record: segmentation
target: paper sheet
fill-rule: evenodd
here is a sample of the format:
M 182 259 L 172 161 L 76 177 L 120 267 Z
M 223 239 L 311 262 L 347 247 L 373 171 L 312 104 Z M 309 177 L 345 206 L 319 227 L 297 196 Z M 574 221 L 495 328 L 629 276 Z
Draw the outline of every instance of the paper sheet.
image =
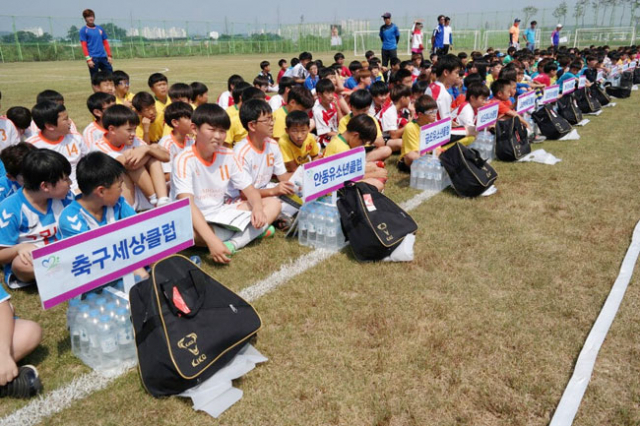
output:
M 561 141 L 578 140 L 580 139 L 580 136 L 575 128 L 570 133 L 563 137 L 559 139 Z
M 615 107 L 617 104 L 614 102 L 610 102 L 609 104 L 605 105 L 603 105 L 603 108 Z
M 583 119 L 583 120 L 576 124 L 576 126 L 578 126 L 582 127 L 589 123 L 591 121 L 588 119 Z
M 593 113 L 588 113 L 584 115 L 597 116 L 598 116 L 603 112 L 602 109 L 598 111 Z
M 550 165 L 555 165 L 562 160 L 545 151 L 544 149 L 539 149 L 532 152 L 521 158 L 518 162 L 533 162 Z
M 415 234 L 408 234 L 403 240 L 400 244 L 391 254 L 391 255 L 383 259 L 383 261 L 392 262 L 408 262 L 413 261 L 414 257 L 414 251 L 413 249 L 415 241 Z

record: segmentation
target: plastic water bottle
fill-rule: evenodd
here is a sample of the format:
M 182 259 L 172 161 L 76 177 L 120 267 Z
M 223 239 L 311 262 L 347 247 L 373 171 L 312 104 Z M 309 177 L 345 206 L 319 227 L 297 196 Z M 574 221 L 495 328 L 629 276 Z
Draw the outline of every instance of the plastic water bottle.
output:
M 440 160 L 435 159 L 433 160 L 434 180 L 434 188 L 435 192 L 439 192 L 443 190 L 442 183 L 443 177 L 442 175 L 443 169 L 439 161 Z
M 109 315 L 102 315 L 97 326 L 97 333 L 96 333 L 99 343 L 99 347 L 102 357 L 102 369 L 106 369 L 115 367 L 119 365 L 117 334 L 114 328 L 115 323 Z
M 89 320 L 90 306 L 87 304 L 83 304 L 78 306 L 77 312 L 70 325 L 71 345 L 73 353 L 78 357 L 84 361 L 89 353 L 90 342 L 89 341 L 89 332 L 88 328 L 89 324 Z
M 410 187 L 416 189 L 417 187 L 417 174 L 416 167 L 414 167 L 414 166 L 418 160 L 417 160 L 412 163 L 410 170 Z
M 316 207 L 315 203 L 310 203 L 309 206 L 307 226 L 307 245 L 312 246 L 316 245 Z
M 427 170 L 426 165 L 424 161 L 420 161 L 416 164 L 418 176 L 417 177 L 417 189 L 424 190 L 426 189 L 427 183 Z
M 326 234 L 325 225 L 327 209 L 323 204 L 318 204 L 316 216 L 316 242 L 315 246 L 318 248 L 322 248 L 326 247 Z
M 113 318 L 116 314 L 116 312 L 119 307 L 114 298 L 106 304 L 105 309 L 105 314 L 108 315 Z
M 108 302 L 108 300 L 107 296 L 99 296 L 95 301 L 95 307 L 99 310 L 102 315 L 106 312 L 106 306 Z M 106 292 L 104 293 L 108 293 L 110 292 Z
M 325 223 L 326 223 L 326 247 L 331 250 L 338 250 L 337 229 L 339 225 L 338 217 L 338 213 L 335 206 L 328 210 Z
M 93 291 L 88 293 L 85 296 L 84 302 L 88 304 L 88 305 L 92 307 L 95 306 L 95 302 L 97 298 L 98 300 L 99 295 Z
M 67 328 L 69 331 L 74 320 L 79 308 L 81 304 L 81 300 L 78 298 L 74 298 L 70 300 L 69 300 L 67 312 Z
M 87 331 L 89 339 L 89 347 L 87 354 L 86 363 L 91 367 L 95 369 L 101 369 L 103 364 L 102 361 L 102 354 L 100 348 L 100 343 L 98 333 L 100 318 L 101 315 L 99 309 L 94 308 L 89 311 L 89 317 L 87 323 Z
M 196 266 L 201 267 L 202 263 L 200 256 L 194 255 L 189 257 L 191 258 L 190 259 Z
M 308 246 L 307 238 L 308 238 L 307 232 L 308 226 L 308 216 L 309 204 L 303 204 L 300 208 L 298 214 L 298 236 L 299 244 L 304 246 Z
M 137 354 L 133 335 L 132 325 L 129 319 L 129 312 L 124 308 L 119 308 L 116 312 L 115 319 L 117 335 L 117 341 L 120 357 L 123 361 L 127 361 L 135 359 Z

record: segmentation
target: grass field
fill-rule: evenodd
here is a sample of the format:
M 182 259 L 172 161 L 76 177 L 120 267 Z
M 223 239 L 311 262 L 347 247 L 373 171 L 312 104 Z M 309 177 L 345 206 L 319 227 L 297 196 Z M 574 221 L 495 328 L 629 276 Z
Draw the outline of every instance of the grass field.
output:
M 419 226 L 415 261 L 409 264 L 358 264 L 347 251 L 303 273 L 254 303 L 265 324 L 256 346 L 269 360 L 235 384 L 244 391 L 244 397 L 218 420 L 192 410 L 190 401 L 178 398 L 154 399 L 144 392 L 136 370 L 119 378 L 111 385 L 42 422 L 49 425 L 133 425 L 206 424 L 243 425 L 546 425 L 554 412 L 585 339 L 615 279 L 640 210 L 638 136 L 640 125 L 637 92 L 628 100 L 620 101 L 580 130 L 581 141 L 547 142 L 539 146 L 564 160 L 556 166 L 497 163 L 499 193 L 486 199 L 464 200 L 447 190 L 411 211 Z M 640 331 L 638 279 L 635 275 L 602 350 L 575 425 L 640 425 Z M 5 64 L 0 69 L 3 111 L 14 105 L 32 106 L 39 91 L 50 87 L 63 93 L 72 119 L 82 128 L 91 120 L 83 104 L 90 91 L 88 74 L 82 62 Z M 20 316 L 38 321 L 45 329 L 44 343 L 25 361 L 37 365 L 47 393 L 90 371 L 71 354 L 63 306 L 43 312 L 35 290 L 11 292 Z M 115 66 L 132 74 L 132 91 L 144 89 L 148 74 L 164 69 L 170 82 L 199 80 L 209 85 L 212 100 L 225 88 L 227 76 L 235 72 L 252 79 L 262 56 L 156 60 L 119 61 Z M 204 268 L 234 291 L 245 288 L 310 250 L 279 236 L 241 250 L 230 266 L 220 267 L 205 261 Z M 399 202 L 419 193 L 408 187 L 408 178 L 391 169 L 387 194 Z M 29 403 L 10 399 L 0 403 L 0 418 Z

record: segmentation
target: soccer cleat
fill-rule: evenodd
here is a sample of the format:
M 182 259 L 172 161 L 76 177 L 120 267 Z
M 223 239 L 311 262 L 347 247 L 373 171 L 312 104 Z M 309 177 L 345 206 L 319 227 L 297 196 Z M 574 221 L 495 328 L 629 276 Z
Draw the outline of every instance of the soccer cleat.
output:
M 18 375 L 14 380 L 0 387 L 0 397 L 26 398 L 33 397 L 42 391 L 42 385 L 38 376 L 37 369 L 31 365 L 20 366 Z
M 275 234 L 275 229 L 273 225 L 269 225 L 269 227 L 257 238 L 261 239 L 266 238 L 270 238 L 274 236 Z

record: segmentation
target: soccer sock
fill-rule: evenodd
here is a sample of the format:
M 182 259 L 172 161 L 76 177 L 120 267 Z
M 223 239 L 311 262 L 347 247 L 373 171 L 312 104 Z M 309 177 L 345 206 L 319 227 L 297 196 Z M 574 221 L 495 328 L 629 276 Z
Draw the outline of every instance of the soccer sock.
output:
M 250 225 L 242 232 L 236 232 L 230 240 L 238 250 L 242 248 L 258 237 L 266 230 L 269 225 L 265 225 L 264 227 L 257 229 L 254 226 Z
M 157 197 L 157 196 L 154 192 L 149 198 L 150 205 L 151 204 L 155 206 L 158 202 Z

